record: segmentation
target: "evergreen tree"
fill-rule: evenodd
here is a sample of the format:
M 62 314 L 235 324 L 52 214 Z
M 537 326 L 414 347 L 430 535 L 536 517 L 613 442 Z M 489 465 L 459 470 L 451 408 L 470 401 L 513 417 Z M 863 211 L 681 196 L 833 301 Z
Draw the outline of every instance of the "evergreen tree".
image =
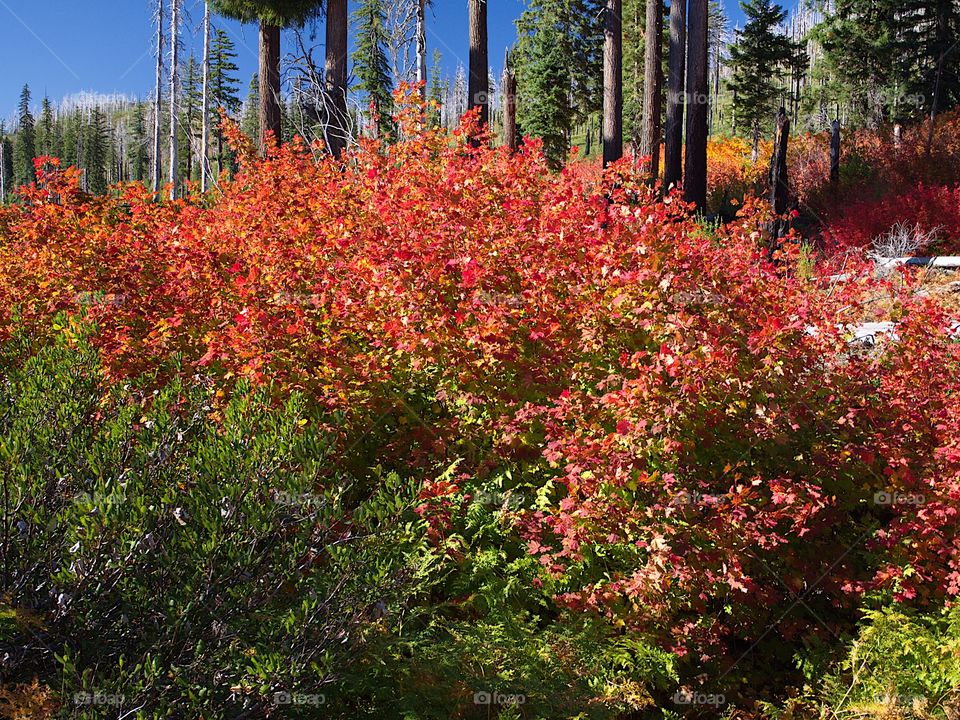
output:
M 35 129 L 35 120 L 30 108 L 31 96 L 29 86 L 25 85 L 21 93 L 18 108 L 18 123 L 15 141 L 13 162 L 14 166 L 14 181 L 17 186 L 34 183 L 36 179 L 34 160 L 36 156 Z
M 0 119 L 0 186 L 4 190 L 0 196 L 0 205 L 6 202 L 13 190 L 11 186 L 13 181 L 13 146 L 6 132 L 5 123 Z
M 38 153 L 43 156 L 59 156 L 60 151 L 59 144 L 56 137 L 56 126 L 53 111 L 49 98 L 45 96 L 42 101 L 40 117 L 36 129 L 36 145 Z
M 280 28 L 301 24 L 318 13 L 322 3 L 318 0 L 213 0 L 218 12 L 243 22 L 257 21 L 260 25 L 260 52 L 259 59 L 261 83 L 265 86 L 259 97 L 260 103 L 261 129 L 273 131 L 277 141 L 281 135 L 280 97 L 281 93 L 280 80 Z
M 565 159 L 573 128 L 601 109 L 602 50 L 603 44 L 602 3 L 597 0 L 534 0 L 518 22 L 519 37 L 516 51 L 513 55 L 521 98 L 517 107 L 518 120 L 525 133 L 543 139 L 547 155 L 555 166 Z
M 747 22 L 736 43 L 730 50 L 734 73 L 730 85 L 735 94 L 734 107 L 739 128 L 751 131 L 756 154 L 762 126 L 773 117 L 775 101 L 779 92 L 778 79 L 782 66 L 790 61 L 793 50 L 790 40 L 778 32 L 778 27 L 786 17 L 785 11 L 770 0 L 741 0 L 741 7 L 747 18 Z
M 216 29 L 211 42 L 210 72 L 209 77 L 211 111 L 213 115 L 215 146 L 214 159 L 217 165 L 214 172 L 218 175 L 225 169 L 233 168 L 234 155 L 226 145 L 220 119 L 220 112 L 224 111 L 233 118 L 238 114 L 242 106 L 239 96 L 239 82 L 235 73 L 239 70 L 235 60 L 237 56 L 234 43 L 223 29 Z M 259 93 L 255 93 L 248 100 L 247 113 L 252 113 L 255 119 L 249 127 L 243 127 L 255 142 L 259 139 Z M 254 75 L 253 84 L 258 83 L 258 77 Z M 248 101 L 252 98 L 253 102 L 252 107 Z
M 104 194 L 107 189 L 107 174 L 106 167 L 108 158 L 109 142 L 109 133 L 104 115 L 100 107 L 94 107 L 91 113 L 85 136 L 86 141 L 84 145 L 83 165 L 86 172 L 86 187 L 88 192 L 99 195 Z
M 190 180 L 198 179 L 199 164 L 194 164 L 194 149 L 199 147 L 199 137 L 201 132 L 202 92 L 202 75 L 201 66 L 192 54 L 188 59 L 183 75 L 182 90 L 183 99 L 181 104 L 183 111 L 180 125 L 181 129 L 181 146 L 178 155 L 181 160 L 181 176 L 185 177 Z
M 902 39 L 905 34 L 904 0 L 836 0 L 834 10 L 814 32 L 814 36 L 824 49 L 829 67 L 839 82 L 835 87 L 835 100 L 845 102 L 851 107 L 853 115 L 877 123 L 889 119 L 889 99 L 891 95 L 897 96 L 905 83 L 909 65 L 904 54 Z
M 133 181 L 146 183 L 149 179 L 150 173 L 149 140 L 147 132 L 146 113 L 143 103 L 138 102 L 134 108 L 133 127 L 130 139 L 129 155 L 130 171 L 130 177 Z
M 259 86 L 258 77 L 255 73 L 251 79 L 249 84 L 247 97 L 243 107 L 243 114 L 241 122 L 241 129 L 245 135 L 255 142 L 259 135 L 259 116 L 258 112 L 259 102 Z M 220 142 L 218 137 L 218 158 L 220 153 Z
M 428 99 L 433 107 L 429 112 L 429 118 L 432 124 L 440 124 L 442 107 L 446 93 L 446 89 L 444 79 L 442 74 L 441 55 L 439 49 L 434 49 L 433 56 L 433 63 L 430 72 L 430 78 Z
M 367 96 L 377 120 L 376 127 L 380 137 L 389 138 L 393 132 L 393 84 L 387 50 L 386 13 L 384 0 L 362 0 L 354 16 L 356 27 L 356 48 L 353 54 L 354 72 L 358 79 L 358 86 Z

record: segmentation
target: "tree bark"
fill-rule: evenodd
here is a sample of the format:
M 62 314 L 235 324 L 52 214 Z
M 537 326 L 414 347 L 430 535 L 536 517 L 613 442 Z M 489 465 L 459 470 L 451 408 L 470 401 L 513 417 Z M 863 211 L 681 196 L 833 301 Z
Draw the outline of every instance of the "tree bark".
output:
M 417 0 L 416 17 L 416 40 L 417 70 L 416 79 L 418 84 L 420 84 L 420 93 L 422 101 L 426 104 L 427 98 L 427 58 L 425 12 L 426 0 Z
M 179 123 L 177 94 L 179 81 L 179 12 L 181 0 L 172 0 L 171 9 L 171 64 L 169 94 L 170 120 L 169 141 L 169 149 L 170 165 L 169 169 L 170 199 L 175 200 L 178 195 L 179 166 L 178 149 L 178 133 Z
M 349 123 L 347 111 L 347 64 L 348 42 L 348 0 L 327 0 L 325 77 L 326 89 L 327 116 L 326 138 L 330 152 L 338 160 L 346 149 Z
M 654 181 L 659 175 L 660 146 L 661 140 L 662 86 L 662 32 L 663 4 L 662 0 L 646 0 L 646 13 L 643 122 L 641 155 L 650 157 L 648 169 L 649 177 Z
M 706 207 L 707 185 L 708 89 L 708 0 L 690 0 L 687 37 L 688 57 L 687 95 L 688 103 L 686 130 L 686 152 L 684 194 L 687 202 L 694 203 L 699 211 L 704 211 Z
M 504 145 L 512 151 L 516 151 L 518 147 L 518 142 L 516 108 L 516 97 L 517 87 L 516 76 L 513 69 L 509 52 L 505 56 L 503 84 L 504 104 Z
M 154 109 L 153 148 L 153 160 L 152 177 L 154 194 L 159 200 L 162 183 L 161 132 L 163 58 L 163 48 L 164 42 L 163 25 L 164 5 L 163 0 L 157 0 L 157 26 L 156 49 L 157 58 L 155 86 Z
M 673 185 L 678 185 L 682 180 L 683 161 L 682 159 L 683 145 L 684 98 L 686 59 L 686 0 L 670 0 L 670 15 L 669 74 L 665 142 L 664 186 L 668 188 Z
M 260 146 L 261 153 L 265 154 L 269 145 L 277 146 L 281 142 L 282 134 L 280 108 L 280 27 L 269 25 L 261 21 L 259 31 L 259 100 Z
M 774 144 L 770 172 L 770 200 L 772 208 L 776 216 L 771 223 L 769 251 L 771 258 L 777 248 L 779 239 L 783 236 L 786 223 L 782 217 L 787 210 L 789 191 L 787 156 L 790 127 L 790 120 L 785 108 L 781 106 L 776 118 Z
M 604 15 L 604 77 L 603 120 L 603 163 L 605 167 L 621 159 L 623 154 L 623 94 L 622 71 L 622 0 L 606 0 Z
M 205 193 L 209 189 L 210 179 L 209 145 L 210 141 L 210 111 L 209 107 L 210 93 L 210 50 L 211 16 L 210 1 L 206 0 L 204 4 L 204 14 L 203 33 L 204 37 L 203 56 L 202 120 L 201 147 L 200 157 L 201 163 L 201 191 Z
M 832 128 L 830 152 L 830 179 L 831 183 L 835 184 L 839 182 L 840 176 L 841 140 L 841 126 L 839 120 L 834 120 L 832 124 Z
M 467 110 L 479 108 L 479 121 L 482 127 L 489 123 L 489 77 L 487 9 L 487 0 L 469 0 L 469 38 L 470 44 L 468 97 Z

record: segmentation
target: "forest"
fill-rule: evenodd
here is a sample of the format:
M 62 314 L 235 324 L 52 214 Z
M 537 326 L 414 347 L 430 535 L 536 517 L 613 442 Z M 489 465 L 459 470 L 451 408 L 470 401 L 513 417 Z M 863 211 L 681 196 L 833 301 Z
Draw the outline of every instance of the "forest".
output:
M 960 720 L 960 115 L 960 1 L 950 0 L 739 0 L 525 0 L 504 57 L 493 57 L 488 0 L 462 0 L 464 26 L 428 30 L 442 0 L 140 0 L 152 22 L 154 82 L 140 97 L 87 91 L 53 99 L 24 84 L 14 117 L 0 122 L 0 720 L 344 719 L 451 720 Z M 246 78 L 227 21 L 256 28 L 258 72 Z M 448 41 L 469 40 L 469 59 L 459 64 Z

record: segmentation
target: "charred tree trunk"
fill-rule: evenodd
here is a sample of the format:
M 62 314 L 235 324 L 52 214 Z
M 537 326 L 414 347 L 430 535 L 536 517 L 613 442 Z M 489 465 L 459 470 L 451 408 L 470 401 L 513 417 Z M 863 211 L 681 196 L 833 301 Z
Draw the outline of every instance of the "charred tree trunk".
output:
M 659 176 L 659 169 L 661 133 L 662 43 L 662 29 L 663 7 L 662 0 L 647 0 L 646 5 L 643 126 L 641 155 L 650 157 L 648 168 L 649 177 L 654 180 Z
M 684 195 L 687 202 L 694 203 L 699 211 L 704 211 L 706 207 L 707 185 L 707 148 L 708 126 L 708 0 L 690 0 L 687 43 L 688 51 L 687 95 L 688 101 L 686 132 L 686 150 Z
M 604 16 L 604 79 L 603 120 L 603 164 L 606 166 L 622 158 L 623 152 L 623 94 L 622 71 L 622 31 L 621 0 L 606 0 Z
M 785 107 L 781 107 L 777 115 L 773 152 L 771 159 L 770 180 L 770 200 L 772 208 L 776 216 L 771 225 L 769 250 L 772 255 L 778 244 L 779 238 L 783 236 L 786 224 L 782 216 L 786 213 L 788 205 L 789 191 L 787 156 L 790 126 L 790 120 L 786 112 Z
M 509 52 L 505 56 L 503 83 L 504 109 L 504 145 L 512 151 L 516 151 L 518 147 L 516 104 L 517 83 Z
M 483 128 L 489 124 L 489 71 L 488 48 L 487 0 L 469 0 L 469 38 L 470 44 L 468 102 L 467 106 L 468 110 L 479 108 L 479 122 Z
M 667 189 L 673 185 L 678 185 L 682 180 L 683 162 L 682 158 L 683 144 L 684 94 L 686 59 L 686 0 L 671 0 L 670 13 L 669 68 L 665 144 L 664 185 Z
M 339 159 L 346 148 L 349 123 L 347 112 L 347 64 L 348 42 L 348 0 L 327 0 L 325 76 L 326 112 L 326 140 L 331 154 Z
M 259 101 L 260 147 L 261 153 L 265 154 L 269 145 L 277 146 L 282 141 L 282 133 L 280 107 L 280 28 L 261 21 L 259 31 Z

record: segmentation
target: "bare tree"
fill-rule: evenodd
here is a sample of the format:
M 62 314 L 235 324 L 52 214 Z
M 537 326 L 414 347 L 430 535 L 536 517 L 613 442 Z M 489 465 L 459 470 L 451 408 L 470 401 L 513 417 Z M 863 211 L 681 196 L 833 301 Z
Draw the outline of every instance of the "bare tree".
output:
M 171 200 L 175 200 L 178 194 L 178 132 L 179 126 L 178 107 L 179 73 L 179 29 L 181 0 L 171 0 L 171 64 L 169 94 L 170 121 L 169 144 L 170 165 L 169 169 L 170 195 Z
M 210 179 L 209 147 L 210 131 L 210 47 L 211 25 L 211 12 L 209 0 L 205 0 L 204 7 L 203 36 L 204 34 L 203 56 L 202 120 L 201 145 L 200 157 L 201 161 L 201 191 L 205 192 L 209 189 Z
M 684 112 L 684 94 L 686 59 L 686 0 L 670 0 L 670 27 L 667 107 L 666 118 L 664 177 L 664 186 L 668 188 L 681 182 L 683 161 L 682 156 Z
M 504 145 L 514 152 L 518 147 L 516 104 L 517 82 L 509 50 L 505 55 L 502 85 L 503 89 L 504 121 Z
M 164 11 L 164 0 L 157 0 L 155 20 L 157 28 L 156 45 L 156 54 L 157 58 L 154 109 L 153 156 L 153 193 L 159 198 L 162 182 L 161 145 L 162 84 L 164 35 L 163 31 Z
M 416 44 L 417 68 L 416 81 L 421 87 L 421 99 L 425 104 L 427 99 L 427 58 L 426 35 L 426 17 L 425 13 L 427 0 L 416 0 L 417 5 L 416 10 Z
M 604 86 L 603 109 L 603 161 L 604 167 L 620 159 L 623 154 L 623 118 L 622 45 L 622 0 L 606 0 L 604 15 Z

